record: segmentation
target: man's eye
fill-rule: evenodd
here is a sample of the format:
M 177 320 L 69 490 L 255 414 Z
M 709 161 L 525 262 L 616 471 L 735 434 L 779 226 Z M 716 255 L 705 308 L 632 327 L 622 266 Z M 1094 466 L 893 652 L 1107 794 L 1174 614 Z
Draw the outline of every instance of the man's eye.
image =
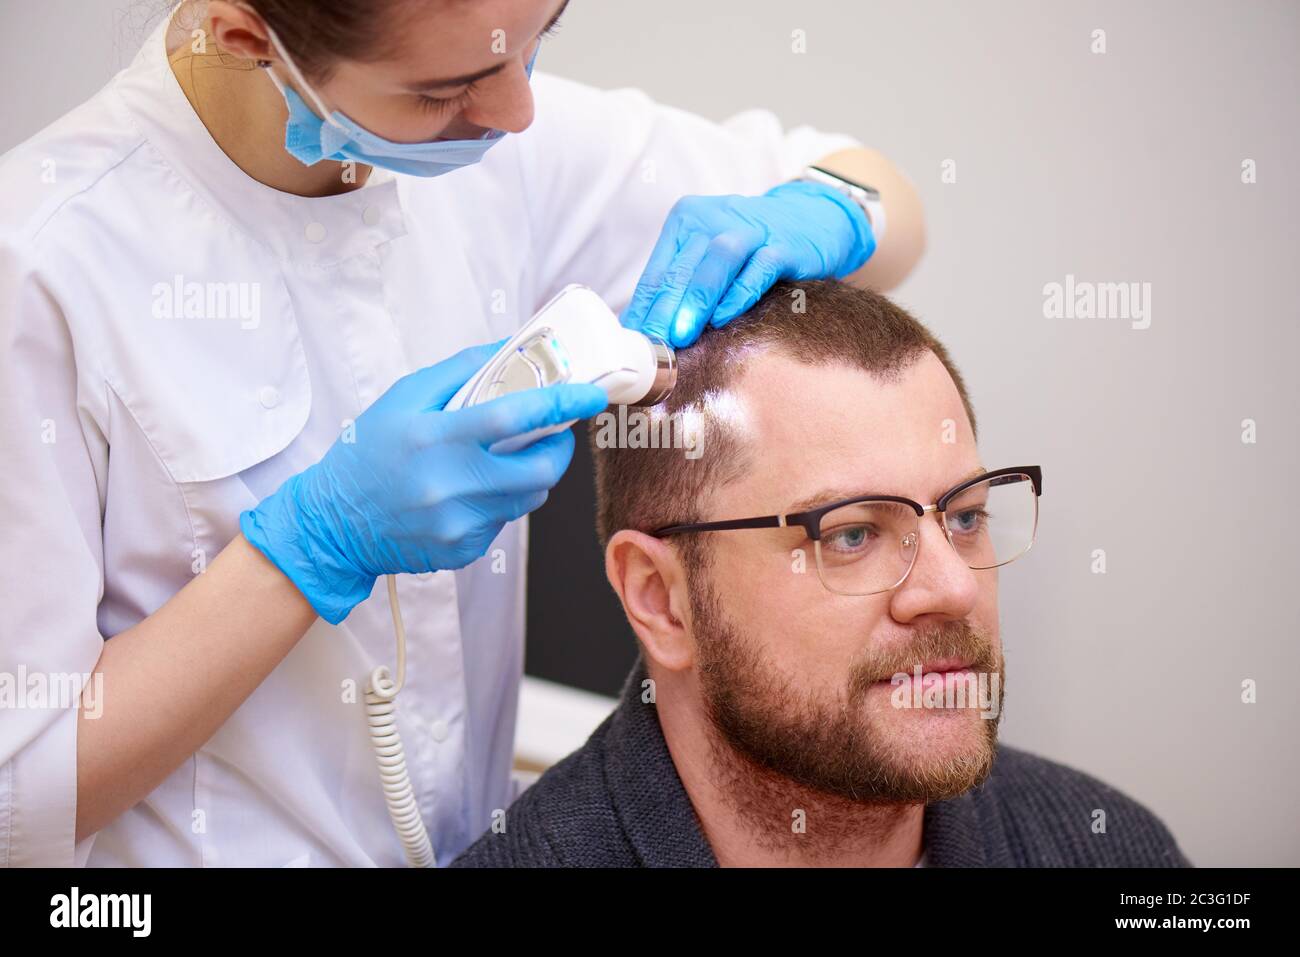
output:
M 972 508 L 961 511 L 954 516 L 955 531 L 966 533 L 980 531 L 987 522 L 988 514 L 984 508 Z
M 825 546 L 841 552 L 849 552 L 860 550 L 871 543 L 875 535 L 875 530 L 868 525 L 844 526 L 823 534 L 823 542 Z

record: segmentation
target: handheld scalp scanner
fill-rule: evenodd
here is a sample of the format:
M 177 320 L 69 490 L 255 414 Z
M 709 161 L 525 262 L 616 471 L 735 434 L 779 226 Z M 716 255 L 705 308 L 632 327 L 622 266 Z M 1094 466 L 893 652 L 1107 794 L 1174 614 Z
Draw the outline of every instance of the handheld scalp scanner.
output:
M 664 399 L 676 384 L 675 351 L 664 341 L 623 327 L 615 314 L 591 288 L 571 283 L 541 308 L 444 406 L 447 411 L 472 406 L 513 392 L 567 382 L 597 383 L 607 391 L 611 405 L 650 405 Z M 387 588 L 397 644 L 396 676 L 383 664 L 373 670 L 365 690 L 367 722 L 389 813 L 409 864 L 414 867 L 433 867 L 437 860 L 409 776 L 396 717 L 396 699 L 405 679 L 406 640 L 394 574 L 387 576 Z M 492 452 L 512 452 L 574 424 L 569 422 L 495 442 L 491 447 Z
M 616 315 L 593 290 L 581 284 L 569 284 L 541 308 L 445 405 L 446 411 L 475 405 L 513 392 L 567 382 L 598 383 L 607 391 L 611 405 L 654 405 L 670 393 L 676 382 L 675 350 L 665 341 L 622 326 Z M 544 436 L 571 427 L 572 421 L 493 443 L 492 452 L 516 451 Z

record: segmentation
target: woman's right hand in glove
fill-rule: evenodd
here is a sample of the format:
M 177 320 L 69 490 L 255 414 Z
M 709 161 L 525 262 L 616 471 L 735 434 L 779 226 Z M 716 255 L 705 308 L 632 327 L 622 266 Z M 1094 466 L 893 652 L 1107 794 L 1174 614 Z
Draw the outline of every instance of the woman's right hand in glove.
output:
M 319 463 L 292 477 L 255 508 L 240 514 L 242 535 L 290 578 L 324 620 L 336 624 L 371 593 L 378 575 L 457 569 L 482 556 L 505 524 L 539 507 L 567 468 L 573 454 L 574 436 L 568 428 L 517 451 L 498 454 L 488 450 L 496 441 L 597 414 L 609 404 L 605 390 L 592 384 L 562 384 L 510 394 L 470 408 L 444 412 L 443 406 L 500 347 L 502 342 L 467 349 L 444 361 L 401 378 L 355 421 L 354 435 L 339 438 Z

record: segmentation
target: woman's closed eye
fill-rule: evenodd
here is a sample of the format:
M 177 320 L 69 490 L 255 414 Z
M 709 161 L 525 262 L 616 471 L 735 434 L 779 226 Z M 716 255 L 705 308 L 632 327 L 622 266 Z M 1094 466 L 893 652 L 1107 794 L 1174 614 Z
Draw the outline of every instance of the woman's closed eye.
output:
M 452 97 L 444 98 L 434 97 L 420 93 L 415 94 L 420 105 L 424 109 L 433 112 L 449 112 L 463 107 L 472 96 L 475 89 L 475 82 L 471 82 L 463 91 Z
M 462 108 L 471 99 L 476 88 L 476 81 L 471 81 L 464 90 L 452 97 L 435 97 L 420 93 L 415 94 L 422 109 L 432 112 L 445 113 Z M 561 24 L 556 21 L 539 35 L 538 43 L 544 38 L 555 36 L 558 32 Z

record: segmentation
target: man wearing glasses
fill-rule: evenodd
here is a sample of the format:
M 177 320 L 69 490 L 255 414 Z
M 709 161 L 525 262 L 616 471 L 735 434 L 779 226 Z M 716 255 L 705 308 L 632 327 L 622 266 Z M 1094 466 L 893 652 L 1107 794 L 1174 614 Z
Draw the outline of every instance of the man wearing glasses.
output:
M 616 709 L 582 748 L 543 775 L 457 863 L 463 866 L 1188 866 L 1172 835 L 1149 810 L 1094 778 L 996 742 L 1005 674 L 998 615 L 999 569 L 1029 553 L 1037 531 L 1043 476 L 1038 465 L 985 468 L 977 451 L 975 417 L 962 379 L 943 346 L 916 320 L 880 295 L 833 281 L 778 284 L 748 313 L 681 352 L 677 389 L 650 416 L 684 422 L 694 444 L 630 442 L 612 448 L 593 430 L 599 528 L 609 577 L 642 652 Z

